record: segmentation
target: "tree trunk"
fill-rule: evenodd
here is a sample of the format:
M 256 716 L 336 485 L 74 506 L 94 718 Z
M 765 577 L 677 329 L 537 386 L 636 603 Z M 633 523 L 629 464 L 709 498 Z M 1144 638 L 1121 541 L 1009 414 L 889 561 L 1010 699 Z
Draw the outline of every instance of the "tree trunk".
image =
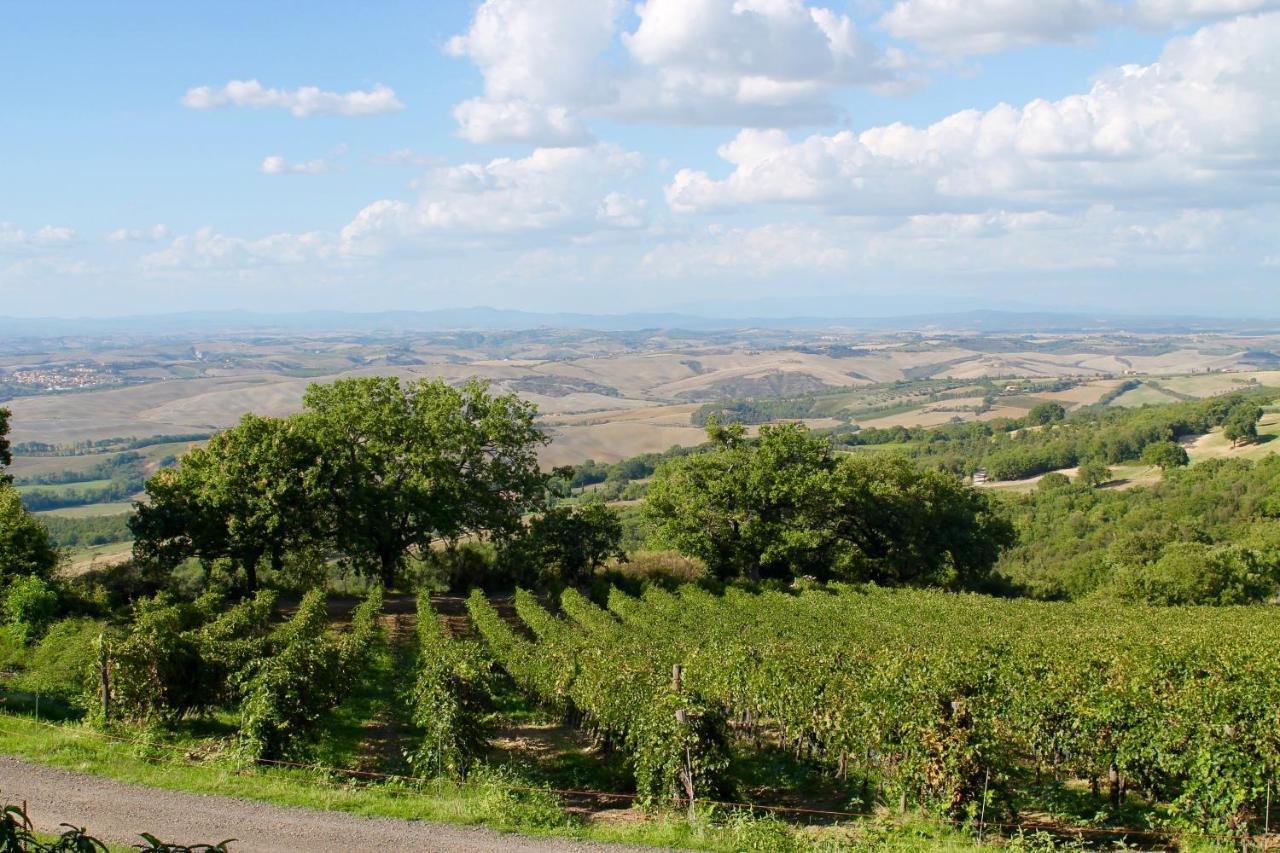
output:
M 1117 766 L 1113 760 L 1109 768 L 1108 776 L 1110 791 L 1110 802 L 1113 809 L 1119 809 L 1121 798 L 1121 788 L 1120 775 Z
M 245 571 L 247 592 L 252 595 L 257 590 L 258 586 L 257 566 L 262 556 L 261 552 L 255 552 L 248 555 L 242 562 Z
M 380 579 L 384 587 L 389 589 L 393 584 L 395 580 L 398 566 L 398 553 L 388 549 L 382 551 L 379 555 L 380 564 L 379 571 Z

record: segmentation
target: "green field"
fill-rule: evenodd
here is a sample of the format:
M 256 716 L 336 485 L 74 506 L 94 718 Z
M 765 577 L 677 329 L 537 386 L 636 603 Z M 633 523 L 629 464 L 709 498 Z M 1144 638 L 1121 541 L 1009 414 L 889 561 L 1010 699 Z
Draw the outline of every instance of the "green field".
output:
M 1111 402 L 1110 406 L 1131 408 L 1147 405 L 1158 405 L 1178 402 L 1177 398 L 1145 383 L 1119 396 Z
M 89 504 L 81 506 L 67 507 L 36 513 L 37 516 L 89 517 L 126 514 L 133 511 L 133 502 L 110 502 L 112 503 Z
M 112 481 L 108 479 L 100 479 L 69 483 L 42 485 L 43 484 L 19 485 L 15 488 L 22 494 L 33 492 L 50 492 L 60 495 L 64 495 L 70 492 L 90 492 L 96 489 L 101 489 L 111 485 Z

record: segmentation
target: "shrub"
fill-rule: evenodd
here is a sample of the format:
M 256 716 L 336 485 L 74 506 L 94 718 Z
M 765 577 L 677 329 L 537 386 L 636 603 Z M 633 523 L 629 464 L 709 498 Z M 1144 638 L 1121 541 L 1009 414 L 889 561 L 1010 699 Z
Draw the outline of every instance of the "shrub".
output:
M 673 586 L 697 581 L 706 577 L 708 573 L 705 563 L 696 558 L 686 556 L 674 550 L 659 551 L 642 551 L 630 554 L 626 561 L 614 561 L 605 569 L 608 575 L 624 582 L 656 583 Z
M 1234 545 L 1212 546 L 1197 542 L 1177 542 L 1167 546 L 1155 563 L 1124 565 L 1117 570 L 1116 585 L 1121 597 L 1130 601 L 1159 605 L 1226 605 L 1255 603 L 1275 593 L 1276 579 L 1267 572 L 1254 551 Z
M 1186 451 L 1178 442 L 1168 441 L 1163 441 L 1147 445 L 1142 452 L 1141 460 L 1146 464 L 1157 466 L 1165 470 L 1188 465 L 1190 460 Z
M 355 680 L 348 668 L 363 666 L 380 630 L 377 621 L 382 605 L 381 587 L 374 587 L 353 615 L 353 629 L 339 643 L 328 633 L 324 594 L 320 589 L 306 593 L 293 617 L 268 638 L 268 656 L 261 660 L 246 680 L 240 709 L 242 750 L 251 758 L 272 760 L 297 756 L 312 737 L 319 720 L 341 700 Z
M 25 690 L 50 696 L 66 701 L 76 701 L 95 686 L 97 654 L 94 641 L 104 632 L 105 622 L 81 618 L 61 620 L 52 624 L 41 640 L 31 651 L 25 669 L 17 681 L 17 686 Z
M 139 603 L 135 608 L 134 621 L 124 638 L 111 651 L 111 672 L 113 707 L 126 718 L 142 720 L 153 718 L 171 720 L 208 703 L 211 698 L 202 690 L 201 661 L 195 641 L 186 631 L 188 615 L 182 605 L 172 604 L 163 595 Z
M 466 778 L 477 756 L 488 747 L 486 714 L 492 693 L 490 666 L 475 643 L 449 637 L 425 595 L 418 599 L 418 649 L 417 676 L 409 700 L 411 720 L 422 730 L 422 740 L 408 758 L 416 773 L 428 775 L 444 774 L 456 778 Z
M 52 622 L 58 607 L 58 596 L 48 582 L 37 576 L 26 576 L 18 579 L 12 583 L 6 594 L 4 603 L 5 617 L 12 633 L 19 642 L 26 645 L 41 637 Z
M 1064 474 L 1055 471 L 1043 475 L 1038 483 L 1037 488 L 1043 491 L 1053 491 L 1065 488 L 1070 485 L 1070 479 Z
M 381 628 L 379 620 L 383 609 L 383 588 L 379 585 L 374 585 L 363 600 L 353 611 L 351 629 L 342 639 L 339 645 L 339 666 L 344 673 L 350 674 L 366 665 L 375 643 L 381 636 Z
M 215 701 L 229 703 L 239 701 L 244 674 L 253 663 L 264 656 L 271 617 L 275 609 L 277 595 L 274 591 L 260 590 L 253 599 L 241 602 L 202 626 L 194 635 L 200 655 L 205 686 Z

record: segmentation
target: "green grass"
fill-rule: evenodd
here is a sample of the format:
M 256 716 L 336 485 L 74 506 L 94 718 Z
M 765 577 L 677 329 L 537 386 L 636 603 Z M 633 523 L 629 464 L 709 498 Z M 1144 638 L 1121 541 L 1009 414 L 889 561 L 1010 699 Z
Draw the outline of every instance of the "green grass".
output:
M 1222 429 L 1216 429 L 1198 441 L 1195 447 L 1188 450 L 1192 464 L 1211 459 L 1223 457 L 1257 460 L 1280 450 L 1280 441 L 1275 440 L 1280 436 L 1280 417 L 1268 412 L 1258 424 L 1258 441 L 1251 443 L 1233 447 L 1223 434 Z
M 38 763 L 134 784 L 207 795 L 218 795 L 360 815 L 489 827 L 523 834 L 709 851 L 866 850 L 971 850 L 977 847 L 968 832 L 916 815 L 904 819 L 883 817 L 806 830 L 772 818 L 718 809 L 707 811 L 693 825 L 681 814 L 658 812 L 641 821 L 589 822 L 564 810 L 553 794 L 545 790 L 518 790 L 529 782 L 509 771 L 483 769 L 465 783 L 398 781 L 370 784 L 345 781 L 335 773 L 303 768 L 246 768 L 217 753 L 196 764 L 182 757 L 196 743 L 227 735 L 229 719 L 184 725 L 168 736 L 117 729 L 117 742 L 84 725 L 35 723 L 31 718 L 5 713 L 0 714 L 0 752 Z M 228 812 L 228 825 L 235 823 L 234 812 Z
M 72 563 L 83 563 L 97 558 L 110 557 L 131 552 L 133 545 L 133 541 L 122 541 L 72 548 L 68 548 L 64 550 L 67 560 Z
M 90 517 L 125 514 L 133 512 L 132 502 L 108 502 L 61 508 L 34 513 L 36 515 L 44 515 L 68 517 Z
M 1137 407 L 1149 404 L 1154 404 L 1158 405 L 1178 402 L 1178 398 L 1144 383 L 1118 397 L 1109 404 L 1113 407 L 1120 407 L 1124 408 Z
M 26 494 L 35 491 L 39 491 L 53 493 L 61 496 L 73 491 L 86 492 L 111 486 L 113 481 L 109 479 L 98 479 L 69 483 L 41 485 L 42 484 L 20 485 L 14 487 L 21 494 Z

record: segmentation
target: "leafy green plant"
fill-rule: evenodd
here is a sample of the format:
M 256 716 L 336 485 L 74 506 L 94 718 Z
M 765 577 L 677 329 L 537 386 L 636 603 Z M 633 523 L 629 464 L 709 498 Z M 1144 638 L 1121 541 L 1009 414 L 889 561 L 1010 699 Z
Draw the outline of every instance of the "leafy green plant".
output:
M 411 721 L 422 730 L 422 738 L 408 757 L 416 773 L 432 776 L 440 774 L 466 779 L 476 760 L 488 746 L 489 727 L 487 713 L 493 692 L 489 663 L 475 643 L 449 637 L 426 596 L 418 598 L 417 677 L 408 698 Z
M 353 614 L 352 630 L 339 641 L 328 633 L 324 591 L 313 590 L 304 596 L 295 615 L 268 638 L 265 653 L 243 677 L 240 710 L 240 744 L 245 755 L 254 760 L 277 760 L 299 756 L 326 713 L 341 701 L 355 681 L 349 669 L 363 666 L 380 630 L 378 619 L 383 603 L 381 587 L 375 586 Z
M 55 618 L 59 602 L 57 593 L 47 581 L 37 576 L 32 575 L 18 578 L 12 582 L 5 595 L 4 602 L 5 617 L 11 631 L 20 643 L 29 644 L 41 637 Z

